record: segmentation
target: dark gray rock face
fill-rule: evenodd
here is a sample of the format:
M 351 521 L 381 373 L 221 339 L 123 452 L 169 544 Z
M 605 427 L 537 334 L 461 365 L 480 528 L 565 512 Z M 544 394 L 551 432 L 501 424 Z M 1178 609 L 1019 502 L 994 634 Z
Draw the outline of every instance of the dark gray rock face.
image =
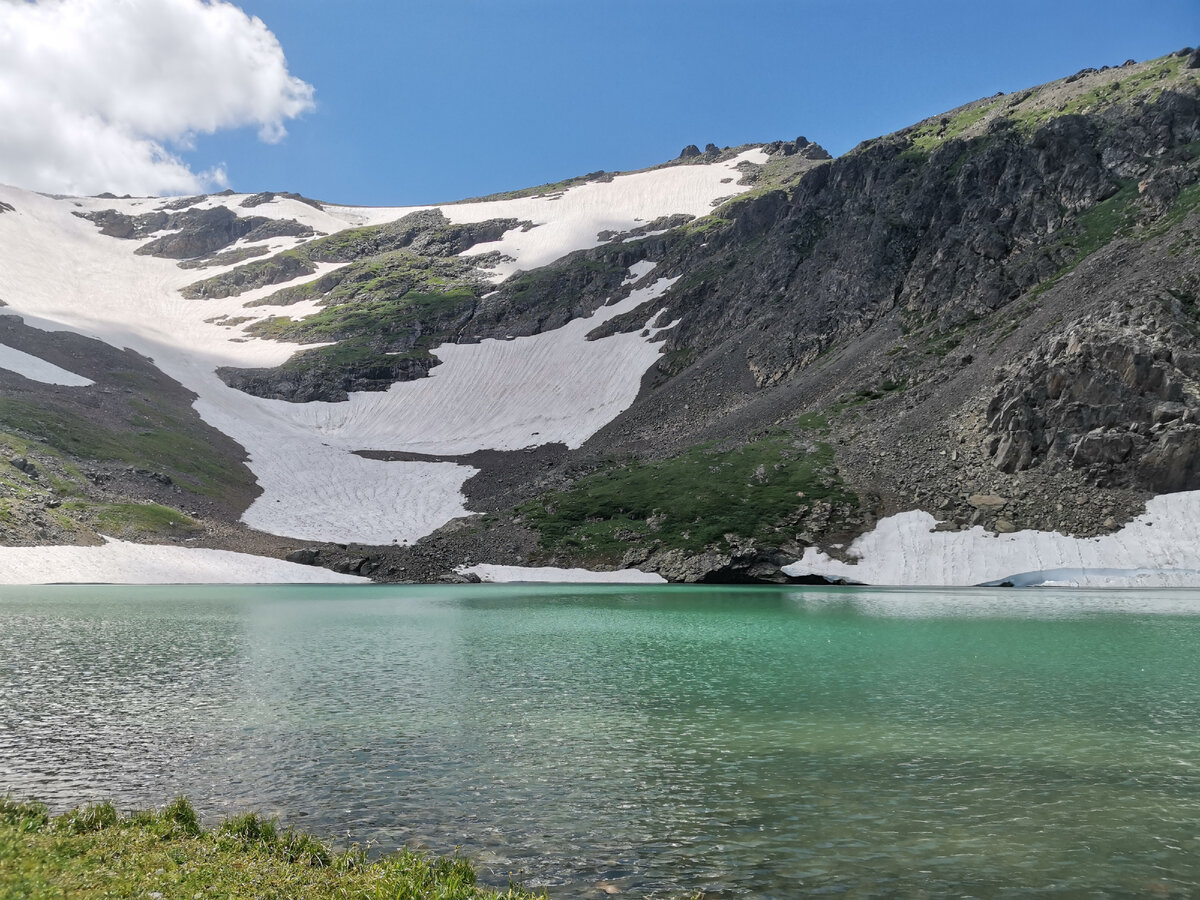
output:
M 236 295 L 272 284 L 278 284 L 317 272 L 316 265 L 302 255 L 293 253 L 277 255 L 262 261 L 240 266 L 220 276 L 195 283 L 183 289 L 180 293 L 187 299 L 223 298 Z
M 201 202 L 206 199 L 204 195 L 196 195 L 198 196 L 184 197 L 163 204 L 162 209 L 174 211 L 183 210 L 197 205 Z
M 310 237 L 315 234 L 310 227 L 293 220 L 278 220 L 261 217 L 241 217 L 225 207 L 198 210 L 190 207 L 203 198 L 184 198 L 187 204 L 181 211 L 160 210 L 134 217 L 114 210 L 108 210 L 76 215 L 94 222 L 104 235 L 124 239 L 144 239 L 162 231 L 174 232 L 152 240 L 136 250 L 137 254 L 184 260 L 205 256 L 221 250 L 238 240 L 259 241 L 277 237 Z M 176 201 L 167 208 L 179 208 L 180 201 Z
M 304 203 L 318 209 L 324 208 L 320 202 L 293 192 L 272 192 L 268 191 L 255 194 L 248 197 L 238 205 L 242 208 L 254 208 L 279 198 L 289 199 Z
M 292 220 L 277 220 L 258 217 L 242 218 L 223 206 L 202 210 L 189 209 L 171 216 L 169 226 L 180 229 L 177 233 L 165 235 L 137 249 L 137 254 L 176 259 L 187 259 L 204 256 L 221 250 L 240 239 L 255 241 L 278 237 L 312 237 L 312 228 Z
M 1014 473 L 1036 466 L 1085 468 L 1096 484 L 1107 486 L 1133 485 L 1160 493 L 1200 488 L 1200 360 L 1195 352 L 1196 336 L 1181 323 L 1168 321 L 1172 312 L 1186 323 L 1188 312 L 1169 294 L 1164 297 L 1165 315 L 1136 315 L 1117 308 L 1101 316 L 1089 316 L 1033 352 L 1006 377 L 987 409 L 993 463 L 1003 472 Z
M 395 382 L 415 380 L 426 376 L 440 361 L 432 357 L 396 357 L 364 363 L 336 364 L 308 363 L 302 352 L 287 364 L 273 369 L 244 369 L 224 367 L 217 370 L 218 376 L 229 386 L 259 397 L 297 402 L 323 401 L 338 402 L 346 400 L 351 392 L 388 390 Z
M 675 550 L 660 551 L 650 554 L 633 550 L 622 562 L 623 567 L 636 566 L 648 571 L 654 571 L 673 583 L 706 584 L 777 584 L 828 583 L 824 580 L 790 576 L 782 571 L 783 567 L 795 562 L 796 556 L 776 548 L 748 545 L 732 547 L 728 552 L 713 551 L 691 555 Z
M 1164 205 L 1200 176 L 1178 149 L 1200 138 L 1200 104 L 1195 93 L 1164 92 L 1157 102 L 1109 116 L 1062 116 L 1049 121 L 1029 136 L 1004 121 L 990 134 L 970 141 L 950 140 L 929 154 L 914 151 L 903 135 L 879 141 L 807 173 L 790 192 L 774 192 L 733 205 L 731 227 L 706 233 L 691 245 L 679 244 L 666 263 L 689 274 L 671 294 L 671 313 L 686 316 L 668 338 L 668 350 L 710 351 L 734 332 L 761 331 L 745 356 L 759 386 L 777 383 L 835 343 L 860 335 L 897 308 L 914 324 L 935 323 L 944 331 L 998 310 L 1078 258 L 1079 214 L 1114 196 L 1130 179 L 1160 179 Z

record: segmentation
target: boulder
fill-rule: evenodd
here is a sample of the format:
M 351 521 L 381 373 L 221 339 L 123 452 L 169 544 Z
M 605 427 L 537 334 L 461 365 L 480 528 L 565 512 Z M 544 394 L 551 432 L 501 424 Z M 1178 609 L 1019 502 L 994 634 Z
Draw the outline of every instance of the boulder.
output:
M 1022 430 L 1008 433 L 1000 436 L 993 457 L 993 463 L 1000 471 L 1010 474 L 1030 468 L 1033 460 L 1033 444 L 1032 435 L 1027 431 Z
M 10 461 L 13 466 L 31 478 L 36 479 L 40 476 L 37 467 L 27 459 L 23 457 L 13 457 Z
M 997 495 L 991 494 L 973 494 L 967 497 L 967 502 L 973 507 L 978 510 L 989 511 L 995 511 L 1003 508 L 1007 503 L 1007 499 Z

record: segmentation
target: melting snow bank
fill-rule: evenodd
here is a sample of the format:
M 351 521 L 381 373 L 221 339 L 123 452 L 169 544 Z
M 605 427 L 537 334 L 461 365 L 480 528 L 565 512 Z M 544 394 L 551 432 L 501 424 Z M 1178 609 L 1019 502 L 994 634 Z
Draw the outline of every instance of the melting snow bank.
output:
M 76 374 L 25 352 L 0 344 L 0 367 L 16 373 L 28 379 L 47 384 L 67 386 L 88 386 L 95 383 L 90 379 Z
M 1200 569 L 1120 569 L 1098 568 L 1094 569 L 1059 569 L 1028 572 L 1008 576 L 981 586 L 1048 587 L 1101 587 L 1124 588 L 1151 587 L 1187 587 L 1200 585 Z
M 295 583 L 370 583 L 367 578 L 336 573 L 325 569 L 231 551 L 163 545 L 144 545 L 109 539 L 105 545 L 90 547 L 68 546 L 0 547 L 0 584 L 106 583 L 123 584 L 272 584 Z
M 1076 538 L 1054 532 L 1023 531 L 1012 534 L 991 534 L 978 526 L 964 532 L 933 532 L 936 520 L 926 512 L 910 511 L 881 520 L 873 531 L 858 537 L 847 551 L 857 562 L 847 564 L 811 547 L 799 561 L 782 569 L 789 576 L 813 575 L 879 585 L 972 585 L 1010 583 L 1017 585 L 1068 585 L 1122 587 L 1177 587 L 1200 586 L 1200 491 L 1161 495 L 1148 501 L 1146 512 L 1112 534 L 1091 538 Z
M 580 568 L 530 567 L 479 564 L 457 569 L 459 574 L 475 574 L 484 582 L 590 583 L 623 583 L 666 584 L 666 579 L 655 573 L 648 573 L 635 569 L 608 571 L 591 571 Z

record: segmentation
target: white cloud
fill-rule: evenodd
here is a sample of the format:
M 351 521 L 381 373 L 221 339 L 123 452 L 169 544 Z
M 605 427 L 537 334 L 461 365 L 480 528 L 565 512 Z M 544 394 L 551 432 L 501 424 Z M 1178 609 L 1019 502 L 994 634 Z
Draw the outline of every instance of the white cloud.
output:
M 172 150 L 186 150 L 196 134 L 256 125 L 260 139 L 274 143 L 286 134 L 284 122 L 313 107 L 313 87 L 289 74 L 280 43 L 264 23 L 224 0 L 0 0 L 0 182 L 42 191 L 81 194 L 109 191 L 139 194 L 193 193 L 227 182 L 223 169 L 194 173 Z

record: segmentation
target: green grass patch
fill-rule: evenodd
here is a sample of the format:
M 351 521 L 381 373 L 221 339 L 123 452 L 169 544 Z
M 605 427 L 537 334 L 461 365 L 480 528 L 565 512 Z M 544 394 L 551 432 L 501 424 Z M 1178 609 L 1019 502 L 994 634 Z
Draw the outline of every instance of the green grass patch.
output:
M 188 299 L 218 298 L 238 295 L 252 289 L 293 280 L 314 273 L 318 263 L 362 263 L 369 268 L 379 262 L 380 266 L 395 265 L 398 259 L 406 260 L 409 268 L 416 267 L 418 258 L 436 261 L 464 272 L 474 268 L 469 260 L 450 259 L 467 246 L 496 237 L 507 227 L 515 227 L 515 220 L 506 220 L 490 225 L 452 225 L 439 211 L 417 211 L 390 223 L 344 230 L 261 260 L 248 263 L 185 287 L 181 292 Z M 363 266 L 351 266 L 348 272 L 332 274 L 316 281 L 339 283 L 363 272 Z M 396 259 L 379 259 L 393 253 L 402 254 Z M 280 298 L 286 303 L 288 295 L 285 291 Z M 292 299 L 300 299 L 303 294 L 297 294 Z
M 658 362 L 658 368 L 661 372 L 669 377 L 673 377 L 686 369 L 695 362 L 697 354 L 693 348 L 682 348 L 663 353 Z
M 911 145 L 917 151 L 927 155 L 943 143 L 959 136 L 982 120 L 998 106 L 999 100 L 990 103 L 973 106 L 952 117 L 945 117 L 935 120 L 931 120 L 920 126 L 912 136 Z
M 435 857 L 402 849 L 372 862 L 360 847 L 337 851 L 327 843 L 252 814 L 238 816 L 209 831 L 201 829 L 197 815 L 185 798 L 180 798 L 158 811 L 144 811 L 121 818 L 110 804 L 79 808 L 53 819 L 42 805 L 0 798 L 0 897 L 39 900 L 67 897 L 77 900 L 136 898 L 252 897 L 267 900 L 326 898 L 345 900 L 528 900 L 543 896 L 513 888 L 502 892 L 479 887 L 473 867 L 461 857 Z
M 727 547 L 726 534 L 771 541 L 778 523 L 805 505 L 820 500 L 857 506 L 857 500 L 844 486 L 834 467 L 831 447 L 778 431 L 730 451 L 700 445 L 670 459 L 646 463 L 615 464 L 581 478 L 568 490 L 549 493 L 518 508 L 518 512 L 540 535 L 544 549 L 569 552 L 585 559 L 619 561 L 630 542 L 660 542 L 663 546 L 691 552 Z M 811 414 L 805 425 L 828 424 L 819 414 Z
M 280 290 L 260 300 L 249 303 L 248 307 L 267 305 L 286 305 L 304 300 L 317 299 L 328 305 L 332 305 L 401 296 L 413 290 L 442 291 L 453 289 L 473 289 L 481 280 L 472 265 L 460 259 L 445 259 L 423 256 L 404 250 L 387 252 L 349 265 L 309 282 Z
M 189 533 L 199 530 L 199 525 L 193 519 L 176 509 L 153 503 L 94 503 L 83 501 L 69 501 L 61 507 L 64 513 L 75 513 L 85 515 L 91 522 L 96 531 L 115 536 L 131 534 L 138 535 L 172 533 Z
M 1075 249 L 1078 262 L 1105 246 L 1118 236 L 1129 233 L 1134 223 L 1133 214 L 1133 205 L 1138 193 L 1136 181 L 1131 180 L 1124 183 L 1114 195 L 1096 204 L 1078 217 L 1077 222 L 1080 230 L 1077 236 L 1067 242 Z
M 852 404 L 869 402 L 880 399 L 898 391 L 904 391 L 906 384 L 887 379 L 875 387 L 859 389 L 850 398 L 848 402 Z M 954 346 L 958 345 L 956 340 Z
M 683 234 L 690 235 L 707 235 L 710 231 L 718 230 L 732 224 L 732 219 L 716 215 L 707 215 L 693 220 L 680 227 Z
M 36 436 L 38 442 L 54 451 L 84 459 L 121 462 L 136 467 L 165 472 L 189 490 L 204 495 L 236 498 L 253 479 L 246 471 L 244 484 L 237 477 L 230 462 L 193 433 L 198 423 L 188 423 L 148 403 L 134 401 L 135 414 L 124 429 L 111 428 L 70 412 L 0 396 L 0 429 L 17 431 Z
M 403 329 L 420 326 L 429 318 L 470 307 L 476 299 L 472 291 L 454 290 L 444 293 L 429 293 L 409 292 L 397 298 L 385 298 L 328 307 L 313 315 L 297 320 L 286 317 L 271 317 L 246 327 L 246 332 L 257 336 L 306 343 L 340 340 L 351 337 L 387 337 Z

